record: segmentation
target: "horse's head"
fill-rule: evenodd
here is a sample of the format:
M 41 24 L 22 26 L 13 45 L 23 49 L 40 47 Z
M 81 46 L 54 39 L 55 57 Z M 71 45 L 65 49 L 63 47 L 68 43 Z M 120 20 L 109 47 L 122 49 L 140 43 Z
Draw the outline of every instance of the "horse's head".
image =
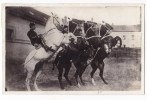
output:
M 66 34 L 62 34 L 62 32 L 60 30 L 60 25 L 62 29 L 63 28 L 62 25 L 61 21 L 63 21 L 58 18 L 60 17 L 56 17 L 58 16 L 52 14 L 52 17 L 51 15 L 47 22 L 45 29 L 46 30 L 46 34 L 44 35 L 46 42 L 48 46 L 51 46 L 55 49 L 57 49 L 58 45 L 59 47 L 61 43 L 62 46 L 62 44 L 67 45 L 72 41 L 77 42 L 77 40 L 75 36 L 71 33 Z
M 69 34 L 64 34 L 64 37 L 62 41 L 62 44 L 69 45 L 71 43 L 77 43 L 77 37 L 72 34 L 73 33 L 67 33 Z
M 121 47 L 122 45 L 122 39 L 118 36 L 116 36 L 112 41 L 112 46 L 114 46 Z
M 119 47 L 121 47 L 122 43 L 122 41 L 120 37 L 118 36 L 117 35 L 114 39 L 112 36 L 109 36 L 103 39 L 102 40 L 101 44 L 102 42 L 102 48 L 107 54 L 111 53 L 112 47 L 116 46 L 119 42 L 118 48 Z
M 56 15 L 52 13 L 51 14 L 51 15 L 48 19 L 47 23 L 46 24 L 45 30 L 46 32 L 52 29 L 57 28 L 59 30 L 61 30 L 62 26 L 61 25 L 63 24 L 60 18 Z
M 67 38 L 69 39 L 70 43 L 72 42 L 77 43 L 77 38 L 74 34 L 73 36 L 73 33 L 68 33 Z

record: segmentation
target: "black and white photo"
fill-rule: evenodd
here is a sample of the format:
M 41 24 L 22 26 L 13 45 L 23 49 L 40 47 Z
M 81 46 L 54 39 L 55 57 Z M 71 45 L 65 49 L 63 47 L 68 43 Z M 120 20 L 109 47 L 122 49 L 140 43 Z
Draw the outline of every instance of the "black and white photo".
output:
M 24 91 L 38 91 L 44 93 L 49 93 L 70 94 L 86 93 L 87 94 L 143 94 L 144 92 L 144 4 L 56 4 L 52 5 L 40 4 L 25 5 L 21 4 L 7 4 L 2 7 L 5 9 L 3 17 L 4 21 L 3 26 L 5 37 L 4 45 L 5 43 L 5 60 L 3 76 L 5 80 L 3 87 L 6 93 Z

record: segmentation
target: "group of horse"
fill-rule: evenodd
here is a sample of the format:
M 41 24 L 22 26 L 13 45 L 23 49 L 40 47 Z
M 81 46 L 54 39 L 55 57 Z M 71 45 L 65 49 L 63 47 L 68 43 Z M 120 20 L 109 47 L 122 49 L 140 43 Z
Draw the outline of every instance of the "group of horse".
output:
M 71 67 L 72 67 L 72 64 L 76 67 L 75 78 L 76 83 L 78 87 L 81 87 L 79 80 L 78 82 L 78 77 L 80 80 L 82 85 L 86 85 L 82 78 L 82 76 L 85 70 L 88 65 L 91 65 L 92 69 L 92 72 L 90 73 L 91 79 L 93 85 L 97 85 L 96 84 L 94 80 L 94 74 L 99 67 L 100 72 L 99 75 L 105 84 L 108 84 L 104 78 L 103 76 L 104 68 L 104 62 L 103 60 L 111 53 L 112 49 L 118 42 L 119 40 L 119 46 L 121 46 L 122 42 L 121 38 L 119 36 L 113 37 L 107 32 L 111 30 L 112 27 L 106 27 L 108 26 L 102 24 L 100 29 L 99 32 L 100 36 L 96 35 L 94 31 L 92 29 L 92 24 L 90 27 L 87 22 L 84 25 L 85 36 L 77 36 L 73 35 L 76 29 L 76 27 L 74 28 L 69 25 L 68 27 L 69 33 L 65 35 L 58 30 L 57 26 L 58 25 L 53 22 L 58 19 L 54 16 L 52 16 L 49 20 L 46 25 L 46 33 L 42 35 L 46 41 L 47 45 L 53 47 L 51 48 L 58 52 L 55 59 L 53 63 L 54 68 L 56 66 L 59 72 L 58 77 L 59 82 L 61 89 L 64 89 L 64 84 L 63 86 L 62 79 L 63 69 L 65 69 L 64 76 L 70 86 L 72 83 L 68 77 L 69 72 Z M 24 64 L 25 71 L 27 72 L 26 84 L 27 90 L 31 90 L 30 82 L 33 80 L 33 86 L 34 86 L 36 90 L 40 90 L 37 85 L 36 81 L 40 74 L 41 74 L 44 61 L 44 60 L 52 58 L 55 53 L 56 52 L 50 52 L 52 51 L 47 52 L 42 48 L 35 50 L 31 51 L 31 52 L 27 57 Z M 58 51 L 61 46 L 62 50 Z M 72 30 L 74 31 L 69 31 Z

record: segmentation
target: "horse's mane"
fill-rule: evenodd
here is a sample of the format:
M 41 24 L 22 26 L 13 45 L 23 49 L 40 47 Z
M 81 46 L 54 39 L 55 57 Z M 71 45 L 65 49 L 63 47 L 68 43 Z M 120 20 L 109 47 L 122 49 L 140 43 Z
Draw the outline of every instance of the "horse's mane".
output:
M 72 21 L 69 21 L 69 32 L 74 33 L 76 29 L 77 25 L 78 24 Z
M 84 31 L 86 35 L 86 37 L 88 37 L 95 36 L 95 32 L 91 29 L 92 25 L 87 23 L 84 23 Z
M 107 34 L 107 30 L 111 30 L 114 28 L 112 26 L 107 23 L 105 25 L 101 24 L 100 25 L 97 31 L 98 31 L 99 35 L 102 37 L 106 35 Z M 96 35 L 96 33 L 91 29 L 93 25 L 86 23 L 84 23 L 84 30 L 86 34 L 86 37 L 90 37 Z
M 49 17 L 45 27 L 45 32 L 47 32 L 51 29 L 56 28 L 55 24 L 53 22 L 53 17 L 51 15 L 50 19 Z

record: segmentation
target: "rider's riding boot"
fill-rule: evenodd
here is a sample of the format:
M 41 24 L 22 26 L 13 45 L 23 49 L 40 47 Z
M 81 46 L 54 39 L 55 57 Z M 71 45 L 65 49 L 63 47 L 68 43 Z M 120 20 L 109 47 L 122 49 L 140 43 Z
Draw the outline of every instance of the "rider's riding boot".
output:
M 53 47 L 48 47 L 45 42 L 45 40 L 41 37 L 40 36 L 41 42 L 41 44 L 43 48 L 44 48 L 46 52 L 50 51 L 54 53 L 56 51 L 51 48 Z
M 51 51 L 51 52 L 55 52 L 56 51 L 51 48 L 53 47 L 49 47 L 46 45 L 45 44 L 44 48 L 46 52 Z

